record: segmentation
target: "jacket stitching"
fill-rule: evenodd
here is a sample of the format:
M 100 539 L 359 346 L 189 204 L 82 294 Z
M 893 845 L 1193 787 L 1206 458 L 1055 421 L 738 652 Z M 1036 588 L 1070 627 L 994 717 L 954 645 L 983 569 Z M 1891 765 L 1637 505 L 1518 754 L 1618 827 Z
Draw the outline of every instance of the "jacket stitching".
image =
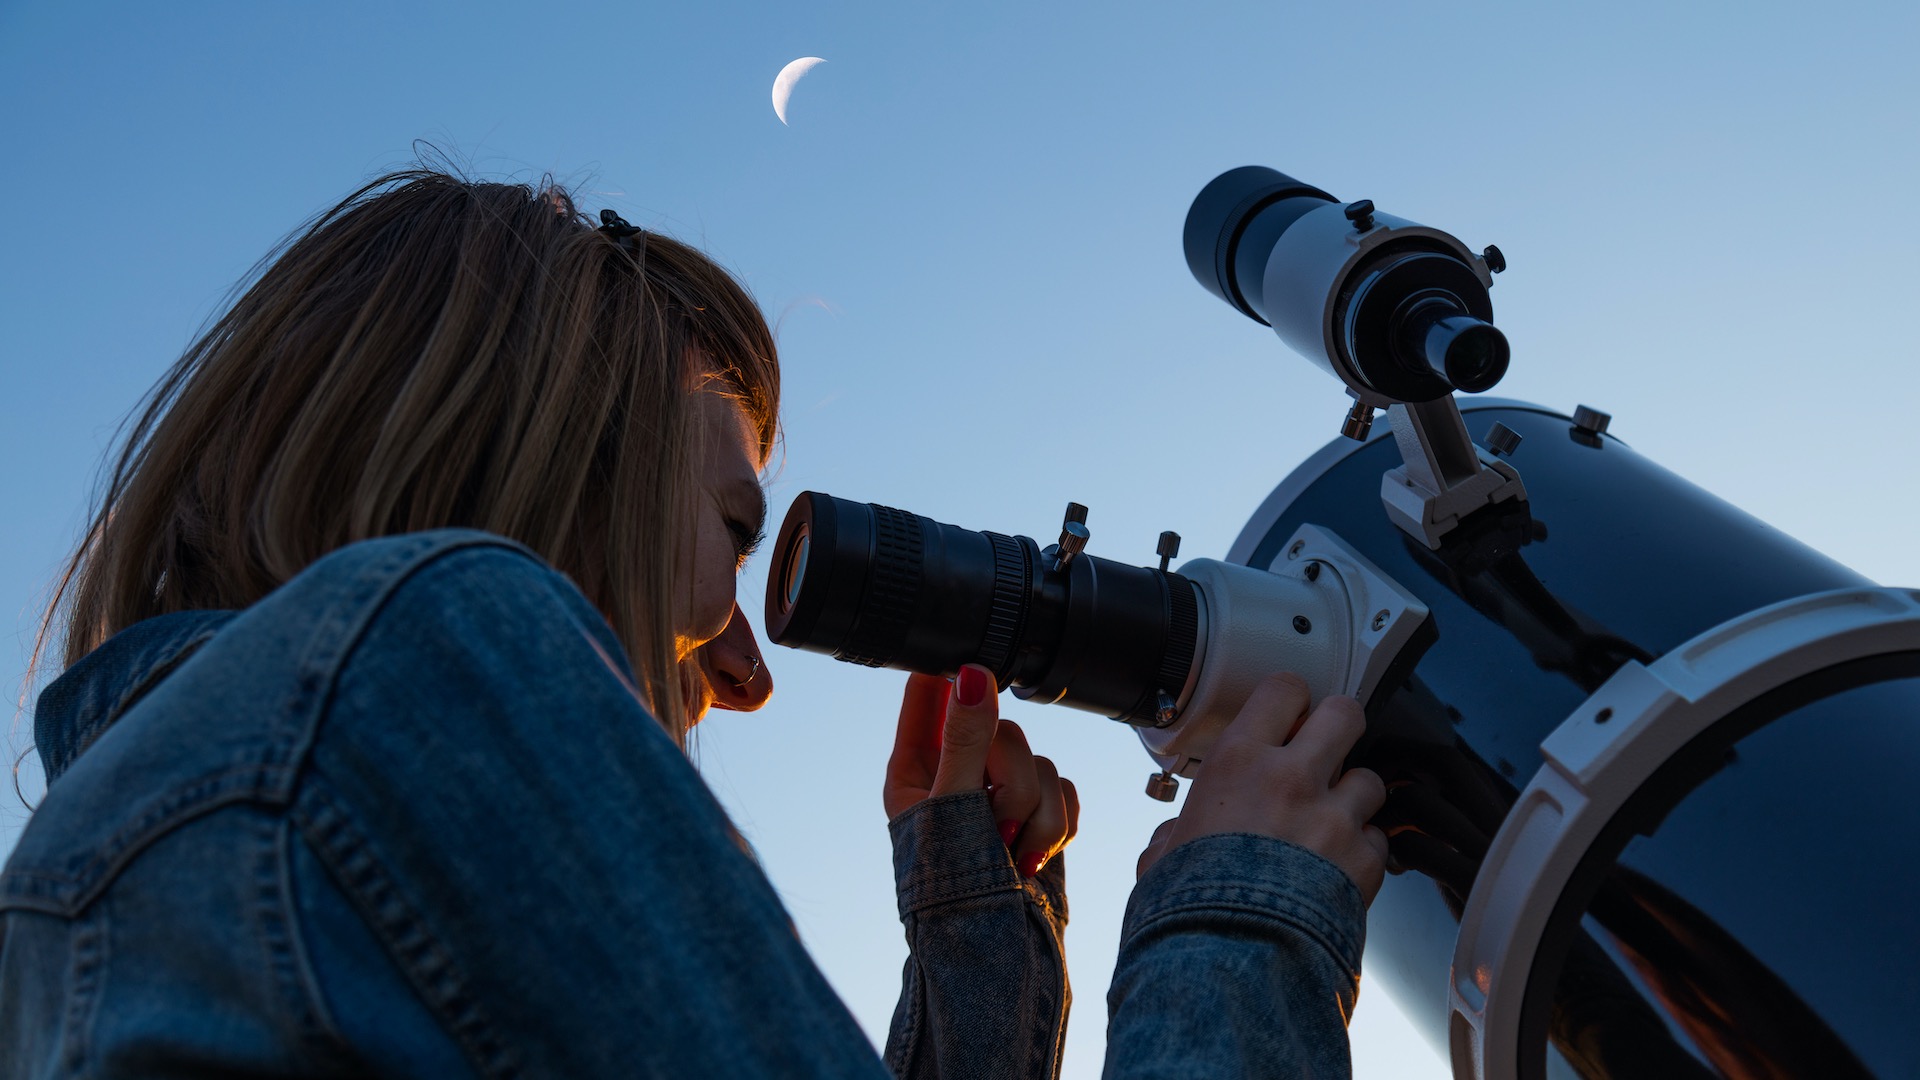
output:
M 342 891 L 347 895 L 423 999 L 482 1075 L 506 1078 L 520 1075 L 519 1065 L 507 1043 L 500 1036 L 448 950 L 435 937 L 372 852 L 367 840 L 316 780 L 309 780 L 293 810 L 304 835 Z

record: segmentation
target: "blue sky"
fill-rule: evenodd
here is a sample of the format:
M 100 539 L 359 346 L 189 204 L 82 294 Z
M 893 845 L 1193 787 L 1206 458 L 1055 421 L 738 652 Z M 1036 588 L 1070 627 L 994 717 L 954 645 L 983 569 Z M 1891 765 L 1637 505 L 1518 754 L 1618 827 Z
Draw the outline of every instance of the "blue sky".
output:
M 1910 201 L 1920 179 L 1920 16 L 1911 4 L 1168 4 L 316 4 L 30 5 L 0 2 L 0 251 L 0 506 L 0 593 L 13 617 L 8 680 L 22 672 L 40 596 L 82 521 L 98 464 L 121 418 L 259 257 L 302 220 L 429 141 L 477 173 L 576 182 L 584 203 L 699 243 L 740 274 L 778 325 L 786 375 L 786 449 L 772 490 L 776 512 L 806 487 L 906 507 L 958 524 L 1045 536 L 1068 498 L 1089 503 L 1095 553 L 1147 562 L 1160 529 L 1181 531 L 1187 555 L 1221 554 L 1266 491 L 1339 428 L 1340 388 L 1191 282 L 1179 252 L 1180 225 L 1193 194 L 1222 169 L 1259 162 L 1507 253 L 1493 299 L 1515 356 L 1500 396 L 1604 407 L 1639 451 L 1885 584 L 1913 584 L 1916 344 L 1908 325 L 1920 229 Z M 871 1032 L 885 1025 L 900 961 L 878 791 L 900 679 L 781 651 L 775 704 L 703 726 L 698 760 L 761 853 L 819 961 Z M 1077 713 L 1010 709 L 1084 793 L 1083 835 L 1071 851 L 1071 961 L 1081 1004 L 1069 1040 L 1068 1075 L 1097 1074 L 1107 972 L 1137 849 L 1165 811 L 1139 794 L 1149 765 L 1128 733 Z M 1445 1075 L 1372 987 L 1354 1029 L 1360 1076 Z M 829 60 L 800 82 L 783 128 L 767 97 L 780 66 L 804 54 Z M 756 614 L 764 569 L 752 567 L 741 589 Z M 0 809 L 0 852 L 25 815 Z M 15 754 L 31 740 L 24 715 L 9 732 Z

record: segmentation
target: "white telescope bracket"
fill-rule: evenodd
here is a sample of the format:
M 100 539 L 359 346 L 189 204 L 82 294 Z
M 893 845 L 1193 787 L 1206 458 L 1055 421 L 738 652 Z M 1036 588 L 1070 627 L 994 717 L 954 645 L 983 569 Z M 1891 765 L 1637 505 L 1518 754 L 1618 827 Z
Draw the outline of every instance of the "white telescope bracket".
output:
M 1542 933 L 1565 888 L 1599 834 L 1647 779 L 1688 742 L 1736 709 L 1798 678 L 1844 662 L 1920 648 L 1920 590 L 1858 588 L 1811 594 L 1759 609 L 1707 630 L 1651 664 L 1626 663 L 1540 745 L 1544 763 L 1506 817 L 1491 844 L 1463 912 L 1449 979 L 1449 1039 L 1453 1074 L 1460 1080 L 1515 1080 L 1521 1075 L 1520 1014 Z
M 1427 403 L 1394 403 L 1388 410 L 1392 431 L 1405 463 L 1383 475 L 1381 494 L 1388 516 L 1397 526 L 1432 549 L 1466 516 L 1486 505 L 1511 500 L 1525 500 L 1525 487 L 1513 466 L 1474 444 L 1452 394 Z

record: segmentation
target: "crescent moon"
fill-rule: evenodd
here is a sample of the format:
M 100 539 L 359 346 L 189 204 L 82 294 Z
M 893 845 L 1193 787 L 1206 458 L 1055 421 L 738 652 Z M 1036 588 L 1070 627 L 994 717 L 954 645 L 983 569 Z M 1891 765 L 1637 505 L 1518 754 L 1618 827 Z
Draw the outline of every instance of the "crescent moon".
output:
M 826 62 L 823 58 L 809 56 L 797 59 L 784 66 L 777 76 L 773 84 L 771 95 L 772 104 L 776 115 L 784 125 L 788 123 L 786 115 L 786 111 L 791 93 L 796 83 L 817 65 Z

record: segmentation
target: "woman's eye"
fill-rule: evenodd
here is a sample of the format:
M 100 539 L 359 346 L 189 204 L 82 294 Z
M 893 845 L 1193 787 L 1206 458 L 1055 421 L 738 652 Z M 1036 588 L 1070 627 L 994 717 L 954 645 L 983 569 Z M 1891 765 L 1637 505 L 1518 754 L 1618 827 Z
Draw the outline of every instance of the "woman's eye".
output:
M 733 536 L 736 554 L 736 570 L 740 569 L 765 541 L 765 533 L 763 529 L 754 529 L 735 521 L 727 521 L 727 528 Z

